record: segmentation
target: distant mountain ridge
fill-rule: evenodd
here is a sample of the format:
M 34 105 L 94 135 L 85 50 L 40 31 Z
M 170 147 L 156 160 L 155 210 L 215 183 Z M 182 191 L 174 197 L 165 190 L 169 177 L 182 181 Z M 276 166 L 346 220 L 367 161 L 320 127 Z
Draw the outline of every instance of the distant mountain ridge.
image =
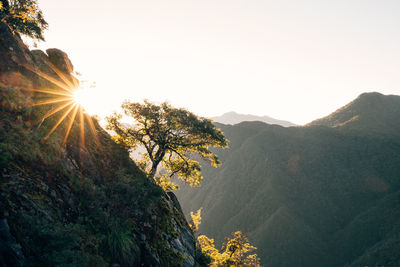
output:
M 327 117 L 314 121 L 303 127 L 284 127 L 256 122 L 244 122 L 234 125 L 217 124 L 230 141 L 230 149 L 216 151 L 223 164 L 217 169 L 203 165 L 204 178 L 202 187 L 194 189 L 182 189 L 176 193 L 186 213 L 203 208 L 200 232 L 214 238 L 217 244 L 221 244 L 226 236 L 236 230 L 241 230 L 248 235 L 251 242 L 258 248 L 257 252 L 265 266 L 275 267 L 317 267 L 400 266 L 400 97 L 383 95 L 378 93 L 366 93 Z
M 386 137 L 400 137 L 400 96 L 394 95 L 383 95 L 377 92 L 367 93 L 362 94 L 353 101 L 328 116 L 311 122 L 306 126 L 312 126 L 321 125 L 342 130 L 362 133 L 364 134 L 373 135 L 380 134 Z
M 235 112 L 227 112 L 220 116 L 212 117 L 211 119 L 218 123 L 234 125 L 235 124 L 246 121 L 259 121 L 264 122 L 269 124 L 273 124 L 280 125 L 285 127 L 296 126 L 295 124 L 288 121 L 280 120 L 267 116 L 259 116 L 247 114 L 239 114 Z

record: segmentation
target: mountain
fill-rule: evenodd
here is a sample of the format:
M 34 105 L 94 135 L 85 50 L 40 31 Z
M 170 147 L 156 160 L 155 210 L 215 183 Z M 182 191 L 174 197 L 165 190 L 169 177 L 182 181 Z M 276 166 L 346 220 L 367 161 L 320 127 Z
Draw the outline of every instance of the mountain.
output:
M 337 129 L 348 132 L 354 132 L 354 134 L 368 135 L 372 137 L 380 136 L 383 138 L 400 138 L 400 117 L 398 116 L 400 113 L 400 96 L 393 95 L 387 96 L 375 92 L 373 93 L 365 93 L 361 95 L 355 100 L 326 117 L 314 121 L 308 124 L 308 126 L 321 125 Z
M 23 43 L 18 35 L 11 32 L 8 26 L 1 22 L 0 27 L 0 266 L 199 266 L 198 258 L 201 254 L 196 252 L 194 236 L 183 216 L 179 203 L 173 194 L 168 194 L 146 178 L 129 156 L 128 152 L 114 142 L 111 138 L 98 124 L 96 120 L 79 112 L 74 120 L 72 105 L 68 114 L 61 111 L 60 96 L 68 96 L 70 88 L 78 82 L 71 74 L 73 67 L 66 53 L 57 49 L 50 49 L 45 52 L 38 50 L 30 51 Z M 51 105 L 36 105 L 48 101 L 53 101 Z
M 362 95 L 348 105 L 328 116 L 302 127 L 284 127 L 257 122 L 244 122 L 234 125 L 218 124 L 230 142 L 230 149 L 216 151 L 222 162 L 221 167 L 217 169 L 203 165 L 204 180 L 202 187 L 194 189 L 183 188 L 176 193 L 186 214 L 203 206 L 200 232 L 215 239 L 217 244 L 222 244 L 224 237 L 237 230 L 242 230 L 256 247 L 262 263 L 266 266 L 400 266 L 400 96 L 384 96 L 378 93 L 370 93 Z
M 282 120 L 278 120 L 267 116 L 260 116 L 239 114 L 234 112 L 229 112 L 219 116 L 210 118 L 214 121 L 218 123 L 234 125 L 235 124 L 246 121 L 259 121 L 264 122 L 269 124 L 273 124 L 280 125 L 285 127 L 296 126 L 296 125 L 290 122 Z

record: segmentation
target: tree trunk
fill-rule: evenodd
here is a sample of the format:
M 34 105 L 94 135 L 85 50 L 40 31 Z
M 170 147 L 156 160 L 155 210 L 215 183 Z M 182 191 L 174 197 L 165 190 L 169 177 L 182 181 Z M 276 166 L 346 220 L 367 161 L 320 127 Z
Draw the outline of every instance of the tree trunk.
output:
M 157 170 L 158 164 L 159 166 L 160 161 L 156 162 L 153 162 L 152 167 L 148 175 L 149 178 L 154 180 Z

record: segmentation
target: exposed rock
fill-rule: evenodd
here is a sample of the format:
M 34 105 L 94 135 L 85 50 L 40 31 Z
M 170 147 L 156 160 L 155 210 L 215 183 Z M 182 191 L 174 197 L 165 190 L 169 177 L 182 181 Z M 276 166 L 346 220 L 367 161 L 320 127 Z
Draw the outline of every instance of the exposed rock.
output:
M 15 239 L 10 232 L 10 229 L 6 218 L 1 218 L 0 221 L 0 266 L 22 266 L 24 262 L 24 256 L 22 252 L 21 246 L 17 243 Z
M 109 135 L 94 121 L 97 139 L 87 133 L 84 148 L 80 142 L 80 128 L 79 121 L 74 122 L 71 129 L 71 136 L 66 146 L 62 147 L 59 141 L 64 139 L 65 130 L 56 130 L 45 144 L 41 130 L 52 129 L 51 120 L 42 120 L 40 127 L 32 127 L 28 120 L 37 121 L 38 116 L 33 109 L 23 109 L 25 105 L 15 105 L 11 107 L 0 105 L 0 168 L 2 172 L 0 178 L 0 211 L 9 211 L 9 217 L 0 217 L 0 266 L 20 266 L 24 263 L 40 264 L 44 261 L 50 266 L 57 266 L 67 262 L 69 266 L 84 266 L 83 261 L 88 261 L 90 266 L 172 266 L 195 266 L 195 239 L 183 215 L 179 204 L 173 194 L 168 196 L 159 188 L 150 182 L 130 159 L 129 154 L 113 142 Z M 6 24 L 0 23 L 0 103 L 8 103 L 17 95 L 31 88 L 42 89 L 57 88 L 56 84 L 44 78 L 45 75 L 63 82 L 69 86 L 77 86 L 77 80 L 72 76 L 73 66 L 66 53 L 58 49 L 49 49 L 45 52 L 38 50 L 29 51 L 18 36 L 12 33 Z M 21 103 L 28 103 L 35 94 L 24 94 Z M 124 252 L 124 247 L 117 248 L 122 243 L 129 247 Z
M 46 51 L 50 62 L 57 68 L 63 72 L 67 74 L 69 74 L 73 72 L 73 66 L 67 54 L 64 52 L 58 49 L 54 48 L 50 49 L 47 49 Z
M 15 71 L 19 70 L 21 65 L 28 64 L 32 64 L 32 59 L 29 51 L 27 47 L 23 43 L 20 37 L 16 34 L 14 34 L 6 24 L 0 21 L 0 73 L 6 72 Z

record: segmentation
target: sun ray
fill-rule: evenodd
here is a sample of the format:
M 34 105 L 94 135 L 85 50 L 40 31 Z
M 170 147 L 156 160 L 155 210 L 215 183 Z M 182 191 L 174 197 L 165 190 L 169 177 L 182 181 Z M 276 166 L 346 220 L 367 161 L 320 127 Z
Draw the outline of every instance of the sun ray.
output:
M 74 84 L 70 81 L 66 75 L 52 64 L 50 62 L 49 65 L 54 72 L 58 75 L 69 88 L 75 88 Z M 68 70 L 71 74 L 72 70 L 71 72 L 69 68 L 71 66 L 67 65 Z M 67 88 L 66 90 L 68 90 Z M 73 78 L 72 79 L 73 81 Z
M 71 117 L 68 125 L 67 130 L 62 144 L 63 148 L 67 140 L 71 129 L 76 116 L 78 110 L 80 106 L 75 104 L 75 106 Z
M 56 95 L 66 96 L 71 97 L 71 93 L 67 93 L 66 91 L 66 93 L 53 90 L 40 89 L 28 88 L 21 88 L 21 90 L 29 91 L 33 91 L 38 92 L 49 94 Z
M 42 140 L 42 143 L 46 141 L 50 136 L 61 124 L 69 115 L 69 120 L 65 127 L 65 134 L 63 139 L 62 146 L 64 148 L 73 127 L 73 123 L 79 119 L 80 123 L 79 128 L 80 140 L 79 138 L 81 148 L 85 148 L 85 123 L 90 126 L 88 128 L 93 134 L 93 140 L 98 145 L 100 144 L 96 127 L 92 121 L 92 117 L 85 112 L 83 106 L 78 102 L 78 98 L 76 98 L 75 93 L 79 88 L 79 82 L 73 75 L 69 75 L 56 68 L 53 64 L 49 63 L 48 65 L 54 72 L 58 76 L 52 76 L 28 65 L 23 67 L 42 78 L 50 82 L 56 86 L 55 88 L 45 88 L 41 89 L 33 88 L 20 88 L 23 90 L 36 92 L 48 95 L 48 97 L 40 99 L 35 103 L 31 105 L 33 106 L 54 105 L 47 113 L 37 121 L 41 121 L 39 127 L 43 121 L 56 113 L 63 111 L 63 113 L 47 134 Z M 69 62 L 65 62 L 67 65 L 67 71 L 72 74 L 72 67 Z
M 84 115 L 85 115 L 89 123 L 90 128 L 94 136 L 95 140 L 96 143 L 100 143 L 99 142 L 97 134 L 97 131 L 93 123 L 91 116 L 85 113 Z
M 81 147 L 84 147 L 85 145 L 85 141 L 84 124 L 84 115 L 82 106 L 79 106 L 80 125 L 80 139 Z
M 61 106 L 60 106 L 53 110 L 48 113 L 41 118 L 40 121 L 42 121 L 47 118 L 54 114 L 63 109 L 69 105 L 70 105 L 74 104 L 71 102 L 69 102 L 65 104 Z
M 73 71 L 73 67 L 70 61 L 68 60 L 65 61 L 67 67 L 68 73 L 72 73 Z M 79 84 L 77 80 L 74 76 L 71 75 L 71 79 L 73 84 L 73 86 L 71 87 L 76 88 L 80 85 Z
M 70 103 L 72 104 L 67 111 L 66 110 L 62 116 L 61 116 L 57 122 L 50 131 L 43 139 L 43 141 L 47 140 L 47 139 L 59 125 L 71 111 L 74 107 L 77 104 L 74 104 Z
M 63 83 L 56 79 L 42 72 L 41 71 L 31 67 L 32 66 L 25 65 L 24 67 L 32 72 L 45 79 L 49 81 L 62 89 L 66 90 L 64 91 L 72 92 L 72 90 L 70 88 L 73 86 L 68 86 L 68 84 Z M 58 69 L 53 66 L 52 69 Z M 68 82 L 70 83 L 69 80 Z
M 31 106 L 36 106 L 52 104 L 66 101 L 72 101 L 73 99 L 74 98 L 67 97 L 65 98 L 53 99 L 49 100 L 36 103 L 35 103 Z

